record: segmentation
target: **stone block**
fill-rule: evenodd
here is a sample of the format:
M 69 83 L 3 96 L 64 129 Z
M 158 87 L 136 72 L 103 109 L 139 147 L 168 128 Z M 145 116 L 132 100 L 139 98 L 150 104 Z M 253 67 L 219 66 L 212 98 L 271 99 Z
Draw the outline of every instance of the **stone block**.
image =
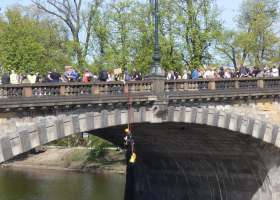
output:
M 218 127 L 223 128 L 224 128 L 225 125 L 226 113 L 222 111 L 219 113 L 218 123 Z
M 270 143 L 274 144 L 275 146 L 276 142 L 278 135 L 279 131 L 279 127 L 275 125 L 273 125 L 272 130 L 272 135 Z
M 197 113 L 198 108 L 196 107 L 192 107 L 191 110 L 191 123 L 196 123 L 196 119 Z
M 46 122 L 46 128 L 48 140 L 49 142 L 54 140 L 58 139 L 57 136 L 55 125 L 55 121 L 50 121 Z M 33 148 L 31 136 L 30 134 L 31 146 Z
M 100 116 L 101 124 L 101 128 L 105 128 L 108 127 L 108 113 L 107 112 L 109 111 L 105 110 L 102 110 Z
M 74 132 L 73 128 L 71 124 L 71 119 L 68 115 L 66 118 L 63 118 L 63 124 L 65 135 L 65 136 L 69 136 L 74 134 Z
M 191 123 L 191 108 L 190 107 L 186 107 L 185 114 L 185 120 L 183 120 L 187 123 Z
M 115 126 L 115 111 L 108 111 L 108 125 L 109 127 L 114 126 Z
M 99 116 L 101 116 L 99 112 L 94 112 L 94 128 L 97 129 L 101 128 L 102 127 L 101 124 L 101 117 Z
M 244 134 L 247 134 L 248 124 L 248 117 L 246 116 L 242 116 L 242 119 L 240 128 L 240 132 Z
M 273 128 L 272 124 L 268 123 L 265 130 L 263 140 L 264 141 L 268 143 L 271 143 L 272 137 L 272 130 Z
M 13 154 L 9 138 L 8 136 L 1 138 L 0 141 L 0 147 L 2 154 L 3 160 L 6 161 L 12 158 L 13 156 Z
M 265 131 L 266 131 L 267 123 L 263 121 L 261 121 L 260 124 L 259 139 L 263 140 L 264 139 Z
M 178 122 L 184 122 L 185 121 L 186 107 L 184 106 L 180 106 L 180 110 L 179 115 Z
M 121 110 L 117 109 L 114 110 L 115 125 L 118 126 L 116 125 L 121 125 Z
M 141 107 L 139 111 L 140 117 L 139 116 L 140 122 L 146 122 L 146 107 Z
M 57 139 L 60 139 L 65 137 L 66 136 L 65 133 L 63 119 L 57 119 L 59 120 L 55 120 L 54 125 L 55 130 L 57 137 Z
M 139 111 L 140 111 L 138 107 L 136 108 L 134 108 L 134 123 L 139 123 L 140 121 L 139 117 L 140 117 Z
M 92 112 L 88 112 L 90 113 L 86 113 L 86 121 L 87 131 L 94 130 L 95 129 L 94 118 L 94 113 Z
M 226 111 L 225 123 L 224 127 L 225 129 L 229 129 L 230 121 L 231 117 L 231 113 L 227 112 Z
M 178 122 L 179 120 L 180 115 L 179 117 L 180 114 L 180 108 L 182 107 L 178 107 L 178 106 L 174 108 L 174 116 L 173 120 L 174 122 Z
M 202 108 L 202 124 L 207 124 L 208 120 L 208 116 L 209 110 L 208 108 Z
M 174 117 L 175 107 L 173 106 L 169 106 L 168 109 L 168 122 L 173 122 L 174 121 Z
M 131 123 L 134 123 L 134 112 L 135 110 L 133 106 L 131 109 Z
M 255 120 L 254 118 L 250 117 L 248 119 L 248 124 L 247 133 L 248 135 L 252 135 L 253 133 L 254 126 Z
M 74 115 L 72 116 L 71 117 L 71 125 L 73 129 L 74 134 L 80 133 L 80 129 L 79 116 L 78 115 Z
M 260 120 L 257 120 L 256 118 L 254 125 L 253 132 L 252 136 L 256 138 L 259 138 L 260 130 Z
M 22 152 L 26 152 L 30 150 L 31 150 L 31 146 L 30 142 L 29 133 L 27 129 L 25 130 L 19 131 L 19 136 L 21 141 L 22 151 Z
M 80 130 L 82 132 L 86 132 L 88 130 L 87 127 L 87 123 L 86 114 L 80 114 L 79 116 Z
M 29 135 L 31 148 L 34 148 L 40 146 L 40 142 L 39 137 L 37 129 L 36 131 L 29 132 Z
M 218 127 L 219 118 L 220 114 L 220 111 L 218 110 L 214 110 L 213 115 L 214 113 L 213 121 L 213 125 L 212 126 Z
M 126 110 L 121 110 L 121 124 L 127 124 L 128 122 L 128 111 Z M 140 118 L 142 116 L 139 116 L 139 120 Z M 140 111 L 139 112 L 140 114 Z
M 242 120 L 243 116 L 241 115 L 237 115 L 237 122 L 236 131 L 239 132 L 241 131 Z
M 197 111 L 196 120 L 196 124 L 202 124 L 203 118 L 203 114 L 202 116 L 203 109 L 202 108 L 198 108 Z
M 21 140 L 20 140 L 19 136 L 11 139 L 10 140 L 11 146 L 13 154 L 13 156 L 23 153 L 21 144 Z
M 1 150 L 0 151 L 0 164 L 4 162 L 5 161 Z
M 214 110 L 210 109 L 209 108 L 207 119 L 207 125 L 212 126 L 213 126 L 214 112 Z
M 39 139 L 40 145 L 44 145 L 48 143 L 49 142 L 48 140 L 47 133 L 46 124 L 37 124 L 37 130 Z
M 229 130 L 236 131 L 237 131 L 237 114 L 231 114 L 229 126 Z

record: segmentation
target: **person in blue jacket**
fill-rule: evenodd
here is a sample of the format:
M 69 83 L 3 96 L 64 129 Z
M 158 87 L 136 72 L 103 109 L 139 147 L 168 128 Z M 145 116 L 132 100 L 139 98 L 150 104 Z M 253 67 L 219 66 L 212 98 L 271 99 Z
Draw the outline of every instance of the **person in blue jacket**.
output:
M 194 67 L 194 71 L 192 73 L 192 79 L 198 79 L 198 72 L 196 68 L 197 67 Z

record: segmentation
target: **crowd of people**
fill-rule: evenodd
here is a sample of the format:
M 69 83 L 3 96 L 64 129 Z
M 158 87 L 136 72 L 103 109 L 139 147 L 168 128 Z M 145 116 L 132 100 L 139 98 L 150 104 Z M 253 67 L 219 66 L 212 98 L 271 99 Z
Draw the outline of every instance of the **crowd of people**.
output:
M 148 73 L 143 79 L 140 72 L 138 72 L 137 67 L 133 69 L 134 73 L 132 76 L 127 70 L 127 68 L 124 68 L 123 76 L 124 77 L 120 78 L 119 74 L 113 74 L 111 70 L 107 71 L 103 71 L 101 66 L 99 69 L 99 73 L 98 74 L 95 72 L 92 74 L 89 69 L 85 69 L 85 73 L 81 75 L 80 70 L 76 70 L 72 67 L 68 68 L 65 68 L 64 73 L 60 74 L 57 69 L 47 71 L 49 72 L 44 77 L 44 83 L 71 82 L 90 82 L 93 78 L 93 80 L 106 81 L 118 81 L 122 80 L 126 81 L 133 80 L 148 80 Z M 35 74 L 34 75 L 33 70 L 29 70 L 29 74 L 27 76 L 25 70 L 18 74 L 16 74 L 14 70 L 11 70 L 11 75 L 8 69 L 1 78 L 0 76 L 0 84 L 11 84 L 34 83 L 42 83 L 43 81 L 40 71 Z
M 267 64 L 262 71 L 257 67 L 253 66 L 249 68 L 242 66 L 236 71 L 233 69 L 225 68 L 221 67 L 218 72 L 215 68 L 207 68 L 205 72 L 199 68 L 197 70 L 196 66 L 192 72 L 188 72 L 187 70 L 183 70 L 183 77 L 176 71 L 170 70 L 167 72 L 163 71 L 167 80 L 184 79 L 198 79 L 221 78 L 227 78 L 260 77 L 276 77 L 280 76 L 280 67 L 273 66 L 271 69 Z M 123 77 L 120 77 L 120 74 L 113 74 L 112 70 L 104 71 L 100 66 L 98 75 L 95 71 L 92 75 L 89 69 L 85 69 L 85 73 L 81 75 L 80 70 L 76 70 L 72 67 L 69 68 L 65 67 L 65 69 L 61 76 L 57 69 L 47 71 L 49 72 L 44 77 L 44 83 L 69 82 L 90 82 L 93 78 L 93 80 L 106 81 L 129 81 L 148 80 L 148 72 L 143 78 L 139 71 L 135 67 L 133 70 L 133 75 L 124 67 Z M 33 70 L 29 70 L 29 74 L 27 76 L 25 70 L 18 74 L 16 74 L 14 70 L 11 70 L 11 75 L 9 71 L 5 71 L 4 75 L 1 77 L 0 82 L 2 84 L 11 84 L 34 83 L 42 83 L 43 81 L 40 71 L 35 74 L 34 75 Z
M 276 77 L 280 76 L 280 67 L 273 66 L 271 69 L 267 64 L 262 70 L 255 66 L 249 67 L 251 68 L 246 68 L 242 66 L 236 71 L 233 69 L 228 68 L 224 69 L 225 68 L 221 67 L 218 72 L 215 68 L 207 68 L 206 71 L 202 71 L 199 67 L 197 70 L 196 66 L 192 72 L 188 72 L 185 70 L 183 71 L 183 75 L 182 77 L 175 71 L 170 70 L 167 74 L 166 76 L 168 80 L 177 79 L 199 79 L 220 78 L 237 78 L 264 77 Z

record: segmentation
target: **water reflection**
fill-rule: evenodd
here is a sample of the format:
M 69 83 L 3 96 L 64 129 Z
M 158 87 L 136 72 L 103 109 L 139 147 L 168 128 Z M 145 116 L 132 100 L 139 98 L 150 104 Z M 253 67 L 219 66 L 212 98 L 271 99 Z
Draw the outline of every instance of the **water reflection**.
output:
M 30 200 L 28 199 L 45 200 L 78 200 L 120 200 L 124 199 L 125 183 L 125 175 L 109 174 L 96 174 L 84 172 L 82 173 L 78 173 L 70 171 L 62 171 L 39 169 L 27 169 L 5 168 L 0 170 L 0 200 L 4 199 L 7 200 Z

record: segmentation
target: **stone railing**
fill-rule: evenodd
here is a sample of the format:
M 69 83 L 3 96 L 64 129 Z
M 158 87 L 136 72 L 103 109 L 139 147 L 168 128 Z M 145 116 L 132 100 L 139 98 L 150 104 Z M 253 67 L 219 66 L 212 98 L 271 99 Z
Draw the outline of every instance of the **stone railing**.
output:
M 31 84 L 6 84 L 0 85 L 0 98 L 10 98 L 33 97 L 39 97 L 37 98 L 48 96 L 64 96 L 87 95 L 108 95 L 113 94 L 136 93 L 152 93 L 152 87 L 153 81 L 149 81 L 128 81 L 125 85 L 122 81 L 106 82 L 72 83 L 53 83 Z
M 31 84 L 14 84 L 0 85 L 0 98 L 13 98 L 30 97 L 39 98 L 48 96 L 52 97 L 59 96 L 83 96 L 90 95 L 94 96 L 99 95 L 114 95 L 127 93 L 136 94 L 142 93 L 144 94 L 153 92 L 155 86 L 164 86 L 164 91 L 169 93 L 172 92 L 197 92 L 195 91 L 205 92 L 213 90 L 231 90 L 238 89 L 269 88 L 267 87 L 273 88 L 280 87 L 280 77 L 270 77 L 268 78 L 243 78 L 221 79 L 217 79 L 173 80 L 163 80 L 161 83 L 156 80 L 140 81 L 128 81 L 125 85 L 122 81 L 106 82 L 98 82 L 98 81 L 86 83 L 53 83 Z
M 280 77 L 268 77 L 266 78 L 242 78 L 220 79 L 199 79 L 191 80 L 193 79 L 185 80 L 165 80 L 165 92 L 196 91 L 217 90 L 222 90 L 243 89 L 261 88 L 272 87 L 280 87 Z

